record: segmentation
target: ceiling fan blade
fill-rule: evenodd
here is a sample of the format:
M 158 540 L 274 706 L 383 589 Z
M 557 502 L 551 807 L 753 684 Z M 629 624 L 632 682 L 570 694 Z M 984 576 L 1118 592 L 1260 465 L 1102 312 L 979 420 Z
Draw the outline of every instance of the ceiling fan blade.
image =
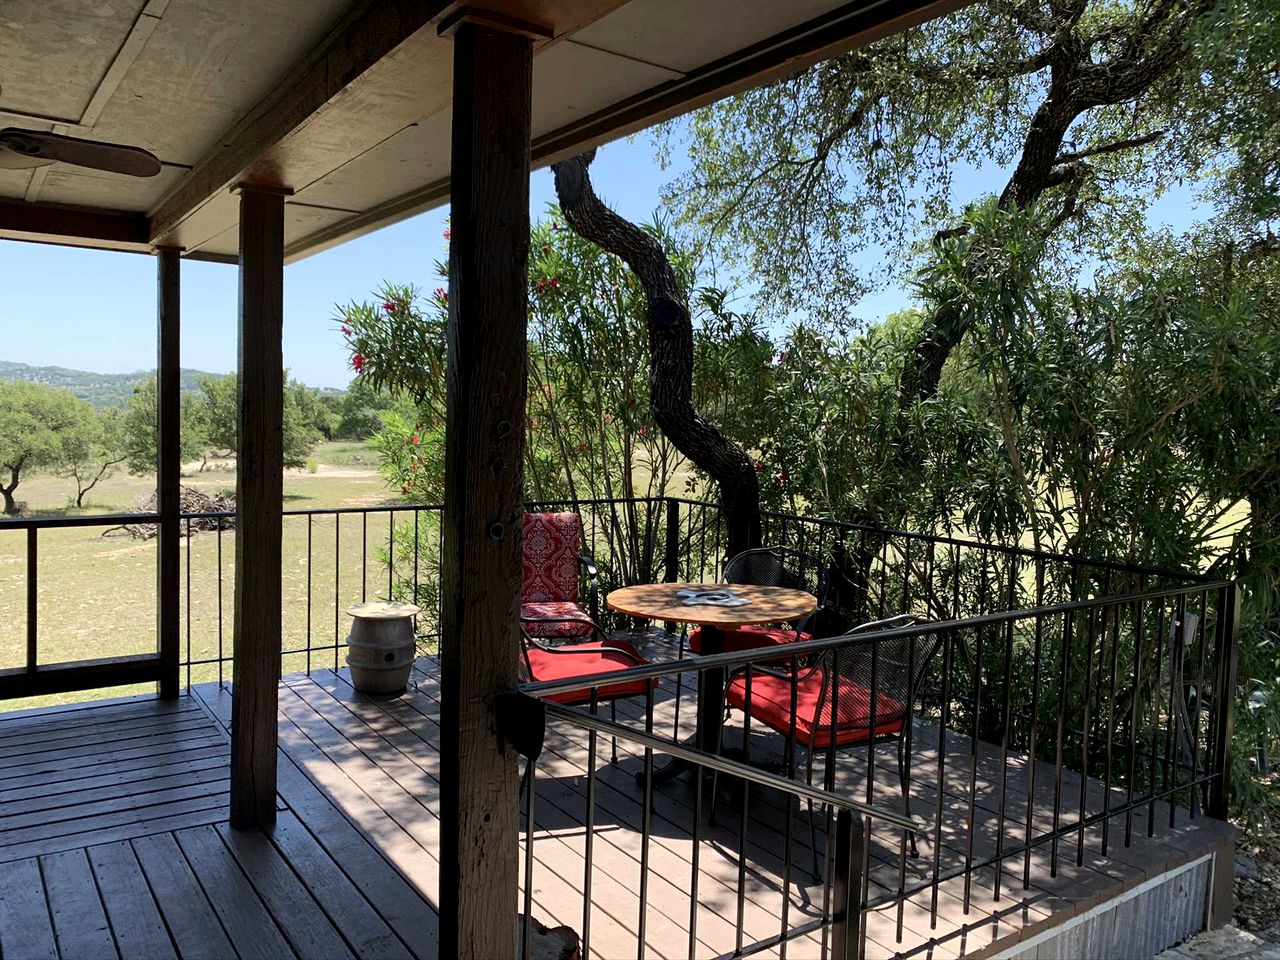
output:
M 47 132 L 26 130 L 17 128 L 0 129 L 0 154 L 15 154 L 22 158 L 21 166 L 29 166 L 58 161 L 84 167 L 138 177 L 149 177 L 157 175 L 161 168 L 159 159 L 153 154 L 141 148 L 66 136 Z
M 7 148 L 0 142 L 0 169 L 32 169 L 54 163 L 53 159 L 42 157 L 38 155 L 21 153 Z

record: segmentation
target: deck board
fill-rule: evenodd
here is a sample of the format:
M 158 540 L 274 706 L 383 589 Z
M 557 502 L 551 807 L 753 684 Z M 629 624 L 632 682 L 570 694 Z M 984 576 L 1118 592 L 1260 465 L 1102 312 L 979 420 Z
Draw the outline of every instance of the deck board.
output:
M 286 677 L 280 687 L 278 823 L 270 832 L 232 832 L 226 824 L 230 685 L 203 684 L 175 703 L 141 698 L 0 716 L 0 954 L 6 957 L 352 957 L 393 960 L 438 956 L 440 719 L 438 663 L 423 658 L 403 696 L 377 699 L 357 693 L 345 668 Z M 535 781 L 533 905 L 540 921 L 583 929 L 584 890 L 591 884 L 590 953 L 594 957 L 636 956 L 641 864 L 647 862 L 646 957 L 684 957 L 689 953 L 690 891 L 697 891 L 695 955 L 712 956 L 735 949 L 740 912 L 744 942 L 768 938 L 789 927 L 822 915 L 804 807 L 767 788 L 751 788 L 743 862 L 739 862 L 741 784 L 723 779 L 714 825 L 703 822 L 695 849 L 693 790 L 681 779 L 654 791 L 650 840 L 642 841 L 643 795 L 635 780 L 644 753 L 620 741 L 617 764 L 609 762 L 609 738 L 600 737 L 595 763 L 595 834 L 588 845 L 585 830 L 589 759 L 587 734 L 569 722 L 549 722 Z M 894 904 L 897 889 L 928 876 L 936 863 L 944 870 L 1024 840 L 1030 791 L 1032 828 L 1037 834 L 1052 824 L 1056 771 L 1011 753 L 1002 789 L 1000 748 L 947 730 L 944 776 L 938 779 L 938 729 L 922 723 L 913 743 L 911 803 L 922 824 L 919 859 L 900 859 L 901 832 L 875 827 L 870 836 L 870 896 L 887 902 L 866 917 L 867 956 L 973 956 L 1039 930 L 1202 852 L 1222 825 L 1167 823 L 1168 805 L 1158 806 L 1149 842 L 1147 809 L 1132 814 L 1133 847 L 1124 848 L 1125 817 L 1112 819 L 1104 857 L 1100 824 L 1057 843 L 1058 877 L 1049 878 L 1050 846 L 1031 852 L 1031 883 L 1023 889 L 1021 854 L 997 873 L 991 866 L 938 885 L 936 919 L 931 888 Z M 833 770 L 836 791 L 897 810 L 903 804 L 892 743 L 842 752 Z M 693 689 L 666 683 L 655 705 L 656 731 L 692 735 Z M 1101 811 L 1124 796 L 1063 771 L 1061 815 Z M 788 958 L 820 957 L 823 936 L 812 934 L 788 943 Z M 779 744 L 759 729 L 749 738 L 753 757 L 767 757 Z M 618 720 L 640 729 L 644 705 L 623 700 Z M 737 720 L 726 727 L 727 744 L 743 741 Z M 794 835 L 791 851 L 783 851 L 789 821 Z M 962 815 L 973 798 L 973 830 Z M 826 768 L 822 757 L 815 760 L 815 783 Z M 826 842 L 819 822 L 818 855 Z
M 40 864 L 59 953 L 64 957 L 74 957 L 86 960 L 113 960 L 119 956 L 86 852 L 82 849 L 74 849 L 40 857 Z
M 91 847 L 87 852 L 97 885 L 121 957 L 143 957 L 166 960 L 177 956 L 159 910 L 153 898 L 145 876 L 128 840 Z

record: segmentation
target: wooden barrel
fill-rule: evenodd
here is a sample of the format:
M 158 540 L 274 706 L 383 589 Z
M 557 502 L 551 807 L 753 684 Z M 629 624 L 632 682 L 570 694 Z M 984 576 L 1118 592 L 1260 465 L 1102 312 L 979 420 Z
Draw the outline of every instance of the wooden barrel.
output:
M 416 651 L 413 619 L 420 610 L 416 605 L 398 602 L 377 601 L 352 605 L 346 611 L 353 619 L 351 632 L 346 641 L 348 647 L 347 662 L 351 671 L 353 685 L 361 692 L 382 694 L 399 692 L 405 689 L 413 666 Z

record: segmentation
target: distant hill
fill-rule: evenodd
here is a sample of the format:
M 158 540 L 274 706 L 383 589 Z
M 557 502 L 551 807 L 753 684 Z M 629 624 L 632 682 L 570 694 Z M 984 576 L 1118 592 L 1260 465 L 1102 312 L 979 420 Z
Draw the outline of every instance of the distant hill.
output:
M 67 390 L 99 407 L 121 406 L 132 393 L 135 387 L 153 375 L 154 371 L 139 371 L 121 374 L 105 374 L 54 366 L 32 366 L 27 364 L 0 360 L 0 380 L 18 380 L 41 383 Z M 205 374 L 202 370 L 182 369 L 182 390 L 198 390 L 196 378 Z
M 121 406 L 132 393 L 135 387 L 153 375 L 153 371 L 139 371 L 121 374 L 106 374 L 54 366 L 33 366 L 22 363 L 0 360 L 0 380 L 18 380 L 41 383 L 67 390 L 99 407 Z M 199 370 L 182 368 L 182 391 L 195 391 L 199 389 L 196 378 L 210 374 Z M 343 392 L 329 388 L 321 388 L 321 394 L 337 394 Z

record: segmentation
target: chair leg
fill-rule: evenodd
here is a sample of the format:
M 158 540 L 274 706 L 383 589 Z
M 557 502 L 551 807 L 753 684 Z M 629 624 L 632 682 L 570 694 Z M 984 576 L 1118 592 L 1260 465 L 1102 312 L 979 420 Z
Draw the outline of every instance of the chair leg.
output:
M 814 816 L 814 805 L 812 799 L 807 799 L 808 817 L 811 845 L 812 867 L 812 874 L 815 882 L 821 882 L 822 875 L 819 869 L 819 863 L 817 847 L 817 834 Z M 806 751 L 806 781 L 811 787 L 812 783 L 812 751 Z
M 909 819 L 911 815 L 910 806 L 909 776 L 905 759 L 905 740 L 898 738 L 898 755 L 899 777 L 903 795 L 904 813 Z M 911 858 L 917 858 L 919 855 L 915 830 L 906 830 Z
M 674 713 L 675 717 L 673 727 L 673 739 L 679 741 L 679 723 L 683 681 L 684 673 L 677 673 Z M 683 627 L 680 632 L 677 661 L 682 661 L 684 657 L 685 635 Z
M 708 824 L 712 827 L 717 826 L 718 770 L 713 769 L 711 779 L 710 811 L 708 817 Z M 723 736 L 723 727 L 721 724 L 717 733 L 717 741 L 714 748 L 715 755 L 719 756 L 722 750 Z M 701 773 L 696 767 L 694 771 L 695 789 L 702 790 Z M 722 709 L 727 708 L 727 686 L 726 694 Z

